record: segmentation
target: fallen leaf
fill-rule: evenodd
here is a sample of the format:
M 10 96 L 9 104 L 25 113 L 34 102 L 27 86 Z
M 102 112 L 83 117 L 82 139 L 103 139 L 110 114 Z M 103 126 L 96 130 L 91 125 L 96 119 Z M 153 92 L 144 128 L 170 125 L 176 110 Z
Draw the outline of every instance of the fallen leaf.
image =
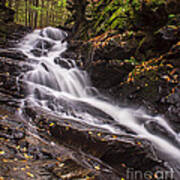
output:
M 94 134 L 90 131 L 87 133 L 90 135 Z
M 54 126 L 54 123 L 50 123 L 49 127 L 50 125 L 50 127 Z
M 111 136 L 115 139 L 118 137 L 115 135 Z
M 0 151 L 0 155 L 6 154 L 5 153 L 5 151 Z
M 26 174 L 30 177 L 34 178 L 34 175 L 32 173 L 28 172 Z
M 98 165 L 94 167 L 96 170 L 100 170 L 100 166 Z

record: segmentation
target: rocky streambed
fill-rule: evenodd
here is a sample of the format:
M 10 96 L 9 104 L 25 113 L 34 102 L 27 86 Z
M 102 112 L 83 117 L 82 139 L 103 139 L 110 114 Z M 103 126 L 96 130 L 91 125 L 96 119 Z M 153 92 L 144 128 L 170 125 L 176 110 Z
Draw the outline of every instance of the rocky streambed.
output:
M 151 170 L 153 173 L 160 169 L 167 170 L 169 169 L 158 159 L 154 153 L 150 142 L 132 137 L 127 135 L 121 135 L 109 133 L 108 131 L 99 129 L 82 122 L 77 122 L 72 119 L 62 118 L 52 113 L 34 105 L 32 102 L 26 102 L 22 107 L 21 100 L 25 95 L 26 83 L 21 80 L 17 81 L 17 77 L 22 73 L 31 69 L 27 60 L 23 55 L 19 56 L 19 52 L 5 50 L 1 50 L 1 68 L 0 107 L 1 116 L 0 125 L 0 163 L 1 169 L 0 173 L 1 179 L 76 179 L 80 178 L 85 179 L 120 179 L 127 176 L 127 168 L 134 168 L 144 171 Z
M 132 179 L 156 179 L 160 178 L 173 179 L 178 179 L 178 168 L 162 159 L 150 140 L 136 136 L 135 132 L 123 125 L 114 122 L 113 126 L 121 130 L 117 132 L 111 132 L 105 128 L 100 128 L 92 124 L 87 123 L 89 116 L 85 117 L 81 116 L 81 121 L 76 121 L 79 114 L 85 113 L 91 114 L 96 119 L 106 124 L 112 124 L 113 118 L 90 104 L 83 103 L 75 100 L 70 102 L 66 99 L 59 98 L 58 100 L 51 96 L 47 97 L 48 101 L 58 101 L 59 105 L 63 105 L 63 113 L 70 114 L 72 117 L 65 117 L 55 113 L 51 105 L 48 110 L 27 98 L 28 94 L 29 84 L 24 78 L 24 74 L 33 70 L 34 66 L 37 62 L 29 58 L 20 51 L 6 48 L 1 48 L 0 55 L 0 150 L 0 179 L 7 179 L 88 179 L 116 180 Z M 146 64 L 147 69 L 158 65 L 156 74 L 151 74 L 151 69 L 143 74 L 139 73 L 134 80 L 130 73 L 134 69 L 134 65 L 128 62 L 104 61 L 93 60 L 89 63 L 83 63 L 83 53 L 76 53 L 77 48 L 64 52 L 64 57 L 76 59 L 83 69 L 88 67 L 94 85 L 99 88 L 101 92 L 121 103 L 121 106 L 134 105 L 141 107 L 145 107 L 151 114 L 166 114 L 177 132 L 179 132 L 179 85 L 179 81 L 174 83 L 171 81 L 177 79 L 167 79 L 167 75 L 176 75 L 178 81 L 179 76 L 178 65 L 174 71 L 174 59 L 178 59 L 178 49 L 179 45 L 178 43 L 171 48 L 170 52 L 166 53 L 155 62 L 150 62 Z M 139 66 L 135 70 L 140 73 L 144 67 Z M 160 127 L 158 130 L 162 135 L 167 133 Z M 88 50 L 84 57 L 92 57 Z M 45 70 L 49 69 L 44 65 Z M 144 118 L 139 116 L 139 120 Z M 46 93 L 43 97 L 48 95 Z

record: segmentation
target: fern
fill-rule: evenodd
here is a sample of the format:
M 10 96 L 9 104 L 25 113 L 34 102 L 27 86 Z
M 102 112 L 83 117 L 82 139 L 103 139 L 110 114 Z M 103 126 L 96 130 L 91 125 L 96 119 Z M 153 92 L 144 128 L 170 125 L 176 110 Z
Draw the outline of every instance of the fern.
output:
M 142 3 L 145 3 L 149 5 L 152 9 L 165 2 L 165 0 L 158 0 L 160 1 L 152 0 L 105 0 L 93 1 L 87 0 L 88 5 L 86 6 L 86 10 L 85 14 L 86 24 L 88 28 L 88 37 L 90 34 L 90 37 L 98 35 L 105 32 L 109 30 L 129 30 L 133 29 L 134 22 L 137 22 L 137 13 L 142 7 Z M 72 0 L 71 2 L 76 2 L 76 0 Z

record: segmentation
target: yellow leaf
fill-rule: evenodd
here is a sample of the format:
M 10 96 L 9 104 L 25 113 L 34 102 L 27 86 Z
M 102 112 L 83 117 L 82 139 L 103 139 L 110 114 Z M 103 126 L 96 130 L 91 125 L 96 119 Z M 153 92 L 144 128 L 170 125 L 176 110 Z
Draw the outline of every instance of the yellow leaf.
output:
M 9 76 L 10 75 L 9 72 L 6 72 L 6 75 Z
M 59 164 L 59 167 L 64 167 L 64 165 L 66 164 L 63 163 Z
M 27 150 L 27 148 L 25 147 L 21 150 L 24 152 L 28 151 Z
M 168 75 L 164 75 L 163 78 L 169 82 L 170 81 L 170 77 Z
M 115 135 L 113 135 L 113 138 L 116 139 L 118 137 Z
M 30 177 L 34 178 L 34 175 L 32 173 L 28 172 L 27 171 L 27 175 Z
M 5 119 L 9 116 L 7 115 L 6 115 L 1 118 L 4 119 Z
M 8 162 L 8 160 L 6 159 L 1 160 L 4 162 Z
M 85 180 L 90 180 L 92 179 L 88 176 L 87 175 Z
M 154 175 L 155 179 L 159 179 L 158 175 L 155 173 Z
M 15 149 L 20 149 L 20 145 L 19 145 L 15 147 L 17 148 Z
M 90 131 L 87 133 L 90 135 L 94 134 Z
M 27 155 L 29 154 L 24 153 L 24 157 L 27 159 L 32 159 L 34 157 L 32 156 Z
M 137 142 L 138 145 L 141 145 L 141 142 Z
M 180 40 L 179 43 L 178 41 L 176 45 L 179 46 L 180 46 Z
M 98 165 L 94 167 L 96 170 L 100 170 L 100 166 Z
M 62 160 L 62 158 L 61 157 L 57 157 L 56 159 L 61 162 Z
M 172 68 L 173 68 L 173 65 L 172 64 L 168 64 L 165 66 Z
M 21 163 L 26 163 L 28 161 L 26 160 L 20 160 Z
M 54 123 L 50 123 L 49 127 L 50 125 L 50 127 L 54 126 Z
M 5 151 L 0 151 L 0 155 L 6 154 L 5 153 Z

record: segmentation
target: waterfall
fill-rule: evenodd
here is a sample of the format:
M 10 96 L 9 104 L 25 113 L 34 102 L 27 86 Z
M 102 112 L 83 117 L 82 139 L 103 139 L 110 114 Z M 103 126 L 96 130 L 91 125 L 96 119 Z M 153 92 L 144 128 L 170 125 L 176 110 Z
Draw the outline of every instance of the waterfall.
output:
M 63 58 L 62 54 L 67 48 L 67 43 L 65 39 L 67 36 L 66 32 L 50 27 L 48 27 L 42 30 L 36 30 L 30 34 L 28 34 L 18 46 L 18 48 L 34 62 L 30 65 L 34 68 L 23 75 L 24 80 L 28 83 L 28 94 L 27 98 L 36 104 L 53 112 L 62 116 L 72 117 L 78 121 L 86 120 L 88 124 L 102 128 L 117 134 L 122 133 L 126 134 L 126 131 L 123 132 L 117 125 L 122 125 L 132 131 L 131 135 L 140 138 L 144 138 L 152 142 L 154 147 L 163 160 L 167 161 L 177 167 L 177 173 L 180 166 L 180 139 L 178 135 L 162 117 L 151 117 L 141 110 L 135 110 L 127 108 L 122 108 L 108 101 L 100 98 L 100 94 L 96 89 L 96 95 L 93 95 L 93 89 L 89 78 L 87 72 L 80 70 L 76 65 L 75 60 Z M 107 121 L 102 121 L 106 116 Z

